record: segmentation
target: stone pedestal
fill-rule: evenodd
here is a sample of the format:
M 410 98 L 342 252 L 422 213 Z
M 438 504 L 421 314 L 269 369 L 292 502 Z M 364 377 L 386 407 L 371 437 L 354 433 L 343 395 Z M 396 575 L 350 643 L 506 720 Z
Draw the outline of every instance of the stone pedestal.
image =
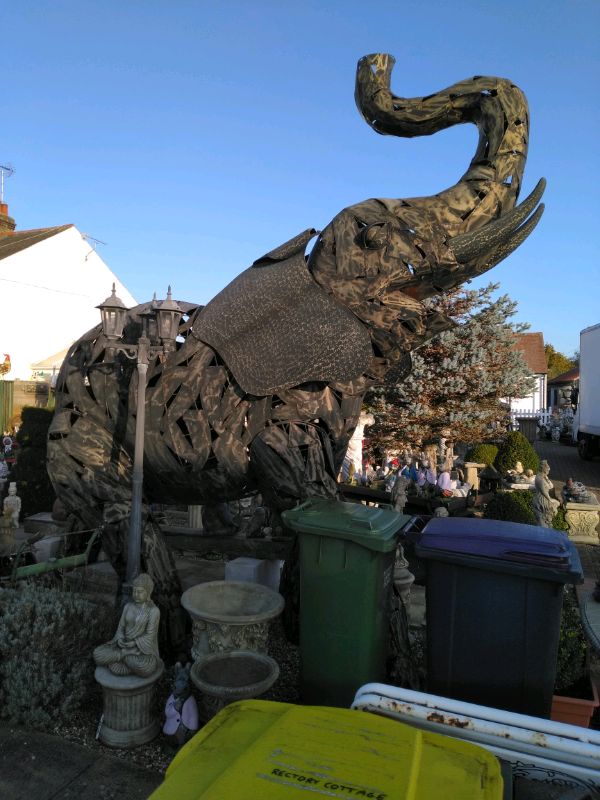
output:
M 26 534 L 42 533 L 46 536 L 53 534 L 59 534 L 67 531 L 68 527 L 68 522 L 53 519 L 51 512 L 43 512 L 26 517 L 23 524 L 24 530 Z
M 156 671 L 147 678 L 141 678 L 134 675 L 126 676 L 116 676 L 106 667 L 96 667 L 94 678 L 103 688 L 104 694 L 103 723 L 100 730 L 99 739 L 101 743 L 114 748 L 131 748 L 143 745 L 153 740 L 160 733 L 161 723 L 152 715 L 155 685 L 165 669 L 162 660 Z
M 276 559 L 260 559 L 243 557 L 239 557 L 226 563 L 225 568 L 225 579 L 235 581 L 246 581 L 260 584 L 266 586 L 274 591 L 278 591 L 280 582 L 281 564 L 282 562 Z
M 203 530 L 202 515 L 202 505 L 188 505 L 188 527 L 201 531 Z
M 566 512 L 565 516 L 568 527 L 568 533 L 569 539 L 577 543 L 581 543 L 597 545 L 600 544 L 599 535 L 596 529 L 599 522 L 600 504 L 596 503 L 577 503 L 567 502 L 565 505 Z
M 471 485 L 474 490 L 479 490 L 480 486 L 478 475 L 479 471 L 485 468 L 486 464 L 475 462 L 464 462 L 465 481 Z
M 411 587 L 415 580 L 415 576 L 408 570 L 408 562 L 404 556 L 403 548 L 400 545 L 397 549 L 393 578 L 395 586 L 399 593 L 406 610 L 407 618 L 410 619 Z

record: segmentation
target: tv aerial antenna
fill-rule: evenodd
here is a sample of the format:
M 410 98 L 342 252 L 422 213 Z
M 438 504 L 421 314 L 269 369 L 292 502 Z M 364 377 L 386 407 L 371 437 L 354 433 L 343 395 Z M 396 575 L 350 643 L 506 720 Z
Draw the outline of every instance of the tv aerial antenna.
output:
M 91 253 L 95 251 L 98 244 L 106 245 L 106 243 L 99 240 L 86 233 L 81 234 L 81 238 L 87 241 L 92 247 L 92 251 L 91 249 L 87 254 L 84 259 L 87 263 L 88 258 Z
M 4 182 L 5 173 L 7 178 L 13 175 L 15 171 L 11 162 L 7 165 L 0 165 L 0 176 L 1 174 L 0 182 L 0 203 L 3 203 Z

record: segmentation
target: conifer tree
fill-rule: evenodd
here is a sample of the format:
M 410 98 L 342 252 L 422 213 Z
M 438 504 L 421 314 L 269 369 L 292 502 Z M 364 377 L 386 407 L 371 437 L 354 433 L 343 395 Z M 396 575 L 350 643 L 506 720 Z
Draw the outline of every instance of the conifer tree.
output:
M 544 349 L 548 371 L 547 378 L 550 380 L 569 371 L 578 365 L 578 353 L 577 356 L 577 362 L 573 359 L 569 359 L 563 354 L 559 352 L 550 344 L 546 344 Z
M 401 385 L 382 385 L 371 390 L 366 397 L 366 403 L 377 422 L 366 431 L 368 450 L 375 454 L 407 448 L 412 449 L 437 441 L 440 437 L 472 444 L 504 431 L 509 421 L 506 399 L 526 396 L 534 389 L 534 381 L 520 351 L 511 349 L 516 336 L 529 328 L 528 324 L 511 322 L 518 304 L 505 295 L 492 299 L 500 284 L 491 284 L 476 291 L 461 287 L 444 297 L 432 298 L 428 303 L 431 308 L 447 315 L 457 323 L 456 327 L 433 338 L 412 354 L 413 366 L 411 373 Z

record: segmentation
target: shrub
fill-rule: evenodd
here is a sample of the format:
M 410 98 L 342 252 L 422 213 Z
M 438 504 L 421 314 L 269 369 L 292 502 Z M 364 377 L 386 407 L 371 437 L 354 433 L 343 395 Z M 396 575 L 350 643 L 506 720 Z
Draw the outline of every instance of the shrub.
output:
M 494 463 L 497 470 L 504 474 L 510 469 L 514 469 L 517 461 L 520 461 L 524 470 L 530 469 L 537 474 L 539 467 L 539 459 L 535 451 L 524 435 L 517 431 L 514 431 L 509 433 L 501 446 Z
M 498 452 L 498 448 L 496 445 L 488 444 L 477 444 L 466 453 L 464 460 L 479 463 L 483 463 L 489 466 L 493 466 Z
M 564 591 L 560 634 L 554 690 L 556 694 L 567 696 L 577 696 L 580 692 L 580 688 L 577 684 L 585 678 L 586 670 L 586 638 L 583 629 L 574 589 L 568 586 Z
M 510 492 L 498 492 L 485 508 L 483 518 L 503 520 L 536 525 L 536 521 L 532 508 L 534 492 L 530 490 L 518 490 Z M 566 522 L 564 509 L 560 506 L 552 521 L 553 529 L 568 532 L 568 526 Z
M 486 506 L 483 515 L 484 519 L 492 519 L 509 521 L 533 525 L 537 524 L 532 509 L 533 492 L 529 490 L 519 490 L 512 492 L 497 492 Z
M 552 525 L 553 529 L 560 530 L 566 532 L 568 532 L 569 527 L 566 521 L 565 509 L 561 506 L 559 507 L 555 516 L 552 521 Z
M 54 411 L 48 408 L 24 407 L 21 413 L 22 423 L 16 438 L 20 445 L 16 463 L 11 471 L 9 481 L 17 481 L 17 492 L 22 501 L 21 518 L 45 511 L 51 511 L 56 497 L 55 493 L 48 475 L 46 462 L 48 430 L 52 421 Z
M 64 593 L 54 588 L 43 588 L 33 583 L 22 582 L 17 589 L 0 589 L 0 716 L 14 722 L 37 728 L 45 728 L 53 719 L 71 712 L 79 705 L 93 682 L 93 648 L 111 637 L 117 624 L 113 613 L 99 613 L 98 606 L 75 594 Z

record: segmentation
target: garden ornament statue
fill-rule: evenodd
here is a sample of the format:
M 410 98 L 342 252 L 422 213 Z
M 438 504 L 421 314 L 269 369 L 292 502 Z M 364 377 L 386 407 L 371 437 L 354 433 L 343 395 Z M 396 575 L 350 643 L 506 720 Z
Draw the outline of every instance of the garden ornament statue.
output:
M 513 252 L 535 227 L 542 213 L 543 179 L 528 198 L 517 207 L 529 141 L 529 113 L 525 95 L 507 79 L 477 76 L 425 97 L 401 98 L 389 89 L 394 58 L 383 53 L 362 57 L 357 68 L 355 99 L 359 112 L 377 133 L 402 137 L 429 135 L 457 124 L 473 123 L 479 128 L 479 142 L 471 165 L 455 185 L 430 197 L 366 200 L 343 210 L 319 233 L 311 228 L 261 256 L 204 307 L 180 301 L 183 315 L 174 349 L 151 362 L 147 371 L 144 492 L 155 503 L 214 504 L 261 492 L 266 505 L 281 511 L 310 496 L 334 497 L 345 453 L 360 416 L 364 392 L 379 381 L 400 382 L 410 369 L 410 352 L 431 337 L 456 323 L 428 306 L 427 301 L 487 271 Z M 70 347 L 56 384 L 56 413 L 49 432 L 48 467 L 57 495 L 87 529 L 105 523 L 102 546 L 113 564 L 122 558 L 124 522 L 129 514 L 137 384 L 134 363 L 111 348 L 99 325 Z M 145 525 L 141 562 L 157 581 L 157 599 L 172 626 L 180 588 L 171 557 L 156 526 Z M 121 343 L 136 343 L 152 301 L 129 309 Z M 317 240 L 307 260 L 305 250 L 315 235 Z
M 106 666 L 115 675 L 120 676 L 135 675 L 142 678 L 151 677 L 162 664 L 158 649 L 159 610 L 150 598 L 153 588 L 153 582 L 148 574 L 142 573 L 133 581 L 133 600 L 124 606 L 116 634 L 108 643 L 96 647 L 93 652 L 94 661 L 99 666 Z
M 535 492 L 532 503 L 532 509 L 538 526 L 546 528 L 552 528 L 552 521 L 557 511 L 559 505 L 559 501 L 551 497 L 550 493 L 554 488 L 552 483 L 548 477 L 550 469 L 548 462 L 544 459 L 540 464 L 539 471 L 535 479 Z
M 403 514 L 404 508 L 407 502 L 407 496 L 406 491 L 409 480 L 399 473 L 391 489 L 391 505 L 394 511 L 395 511 L 399 514 Z
M 16 482 L 10 482 L 9 486 L 8 495 L 4 500 L 4 507 L 12 508 L 12 513 L 13 527 L 18 528 L 19 526 L 19 518 L 21 510 L 21 498 L 17 496 L 17 491 Z
M 172 694 L 168 698 L 165 708 L 166 721 L 163 727 L 165 750 L 168 755 L 174 756 L 179 749 L 191 738 L 199 728 L 197 704 L 191 693 L 190 672 L 192 664 L 188 662 L 184 667 L 179 661 L 175 665 L 175 676 Z

